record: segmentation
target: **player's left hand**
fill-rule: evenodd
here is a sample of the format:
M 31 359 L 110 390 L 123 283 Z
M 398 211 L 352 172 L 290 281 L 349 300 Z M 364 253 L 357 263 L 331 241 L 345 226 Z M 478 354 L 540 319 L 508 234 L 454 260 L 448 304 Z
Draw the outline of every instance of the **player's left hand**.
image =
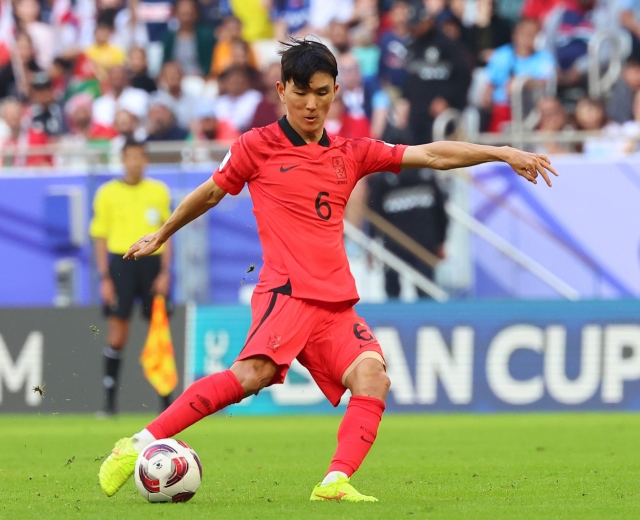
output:
M 552 184 L 547 170 L 556 176 L 560 175 L 556 171 L 552 166 L 548 157 L 540 154 L 525 152 L 514 148 L 506 147 L 506 153 L 505 161 L 509 164 L 516 173 L 532 183 L 537 184 L 537 178 L 539 174 L 542 177 L 550 188 Z
M 154 280 L 151 289 L 151 294 L 167 297 L 169 292 L 170 278 L 169 271 L 163 269 Z
M 145 235 L 131 246 L 123 258 L 126 259 L 137 259 L 144 256 L 148 256 L 156 252 L 163 244 L 157 237 L 155 233 L 151 235 Z

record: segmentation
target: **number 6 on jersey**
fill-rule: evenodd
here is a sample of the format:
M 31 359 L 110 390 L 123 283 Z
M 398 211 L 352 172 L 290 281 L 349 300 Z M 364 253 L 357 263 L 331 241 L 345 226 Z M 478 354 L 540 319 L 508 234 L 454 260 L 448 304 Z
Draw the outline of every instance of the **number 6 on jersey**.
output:
M 315 203 L 315 207 L 317 215 L 323 220 L 329 220 L 332 214 L 332 209 L 329 203 L 327 201 L 321 202 L 322 197 L 329 196 L 329 192 L 320 192 L 317 197 Z

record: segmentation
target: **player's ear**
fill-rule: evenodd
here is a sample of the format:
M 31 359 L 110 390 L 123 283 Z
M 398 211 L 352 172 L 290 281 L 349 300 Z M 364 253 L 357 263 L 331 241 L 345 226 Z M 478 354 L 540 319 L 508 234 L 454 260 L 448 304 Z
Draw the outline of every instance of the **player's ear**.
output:
M 279 97 L 281 99 L 282 103 L 285 103 L 284 94 L 285 87 L 283 83 L 281 81 L 277 81 L 276 85 L 276 89 Z
M 336 83 L 334 85 L 334 96 L 338 94 L 337 93 L 339 89 L 339 85 L 340 84 Z

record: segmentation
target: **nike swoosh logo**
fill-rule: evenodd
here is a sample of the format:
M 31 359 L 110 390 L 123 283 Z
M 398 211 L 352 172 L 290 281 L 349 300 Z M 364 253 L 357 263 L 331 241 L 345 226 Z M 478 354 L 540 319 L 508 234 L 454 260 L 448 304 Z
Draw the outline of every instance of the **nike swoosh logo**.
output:
M 360 344 L 359 348 L 363 348 L 363 347 L 376 343 L 374 342 L 368 342 L 370 343 Z
M 374 444 L 372 443 L 374 442 L 367 439 L 362 435 L 361 437 L 361 441 L 362 440 L 370 444 Z
M 287 168 L 284 168 L 282 165 L 280 168 L 280 172 L 284 173 L 290 170 L 299 166 L 300 165 L 295 165 Z
M 194 402 L 190 402 L 189 404 L 192 409 L 203 416 L 205 416 L 205 414 L 199 410 L 194 406 Z

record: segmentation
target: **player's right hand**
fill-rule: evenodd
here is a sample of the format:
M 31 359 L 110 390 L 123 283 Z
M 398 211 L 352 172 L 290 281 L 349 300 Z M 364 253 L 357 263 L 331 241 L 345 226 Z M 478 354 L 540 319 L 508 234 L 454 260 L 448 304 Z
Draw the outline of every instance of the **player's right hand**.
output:
M 145 235 L 131 246 L 123 258 L 126 259 L 137 259 L 144 256 L 148 256 L 156 252 L 162 245 L 162 243 L 154 233 L 150 235 Z

